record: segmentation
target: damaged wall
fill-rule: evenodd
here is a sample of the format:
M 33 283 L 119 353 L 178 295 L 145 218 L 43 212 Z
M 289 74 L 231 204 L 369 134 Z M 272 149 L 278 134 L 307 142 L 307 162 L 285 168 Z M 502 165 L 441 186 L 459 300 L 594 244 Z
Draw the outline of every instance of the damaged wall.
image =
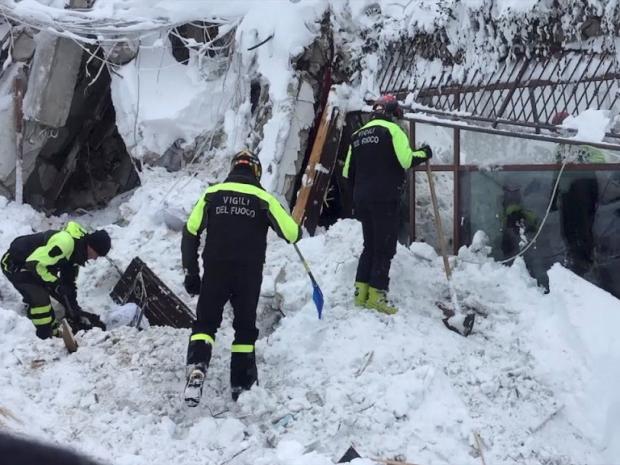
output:
M 33 35 L 22 26 L 14 26 L 12 32 L 10 46 L 4 64 L 5 71 L 0 75 L 0 121 L 6 145 L 0 158 L 0 193 L 8 197 L 21 194 L 16 189 L 16 180 L 22 172 L 24 199 L 37 208 L 49 211 L 61 211 L 80 207 L 87 208 L 102 205 L 118 193 L 138 185 L 137 175 L 123 143 L 116 129 L 116 119 L 110 96 L 110 79 L 107 69 L 102 69 L 101 56 L 93 57 L 83 53 L 82 47 L 72 40 L 43 32 Z M 21 171 L 16 171 L 17 155 L 22 155 Z M 18 87 L 24 95 L 20 100 L 17 91 Z
M 24 100 L 24 118 L 50 128 L 60 128 L 64 126 L 69 115 L 82 59 L 82 49 L 77 43 L 69 39 L 53 35 L 42 31 L 37 34 L 35 39 L 36 48 L 33 60 L 30 66 L 28 88 Z
M 96 62 L 82 64 L 77 79 L 77 83 L 66 123 L 54 133 L 53 137 L 48 138 L 38 154 L 36 169 L 29 178 L 26 184 L 26 200 L 37 208 L 68 210 L 79 208 L 90 208 L 104 205 L 114 196 L 139 184 L 139 179 L 123 142 L 116 128 L 116 117 L 110 94 L 110 76 L 105 68 L 94 82 L 92 76 L 96 76 L 101 65 Z
M 400 41 L 434 44 L 430 58 L 444 60 L 476 60 L 477 56 L 465 56 L 462 50 L 473 50 L 491 63 L 516 51 L 520 42 L 538 44 L 559 37 L 564 41 L 579 36 L 580 40 L 612 29 L 613 11 L 593 2 L 572 0 L 554 16 L 541 6 L 545 2 L 530 2 L 515 11 L 500 10 L 487 0 L 465 5 L 456 1 L 438 2 L 441 8 L 431 9 L 416 2 L 394 2 L 379 0 L 375 2 L 318 2 L 245 5 L 236 16 L 217 18 L 201 23 L 201 14 L 197 12 L 197 22 L 173 22 L 143 36 L 125 31 L 117 45 L 107 32 L 103 54 L 110 55 L 116 49 L 111 83 L 113 104 L 119 131 L 130 153 L 137 159 L 177 169 L 190 162 L 200 162 L 203 156 L 223 158 L 222 173 L 230 155 L 246 145 L 255 150 L 264 163 L 264 186 L 293 200 L 295 191 L 294 177 L 303 171 L 309 144 L 327 93 L 325 83 L 344 83 L 352 90 L 341 108 L 343 112 L 359 108 L 367 97 L 377 95 L 376 77 L 383 61 L 389 58 L 389 47 Z M 49 67 L 47 72 L 31 74 L 31 81 L 39 82 L 40 92 L 28 95 L 26 112 L 40 127 L 27 125 L 28 133 L 25 158 L 40 151 L 47 162 L 38 167 L 40 195 L 47 196 L 51 173 L 64 169 L 50 152 L 59 151 L 70 153 L 72 148 L 52 139 L 68 111 L 68 95 L 74 68 L 70 66 L 54 72 L 66 73 L 59 92 L 52 92 L 40 82 L 43 73 L 56 80 Z M 37 101 L 51 103 L 56 98 L 55 111 L 45 115 Z M 64 42 L 59 38 L 45 58 L 51 61 Z M 551 35 L 548 26 L 555 20 L 562 35 Z M 472 28 L 463 28 L 454 17 L 470 19 Z M 81 52 L 68 44 L 67 60 Z M 436 69 L 422 58 L 426 73 Z M 32 69 L 43 68 L 35 58 Z M 5 104 L 1 118 L 9 118 Z M 49 148 L 41 150 L 41 139 Z M 523 29 L 517 27 L 520 21 L 525 21 Z

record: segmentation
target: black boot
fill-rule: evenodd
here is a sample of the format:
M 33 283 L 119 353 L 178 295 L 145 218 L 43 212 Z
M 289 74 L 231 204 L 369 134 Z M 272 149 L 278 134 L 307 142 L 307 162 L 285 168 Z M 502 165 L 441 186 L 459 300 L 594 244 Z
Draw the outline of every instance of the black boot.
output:
M 47 339 L 52 337 L 53 335 L 53 331 L 52 324 L 44 324 L 46 325 L 41 325 L 35 326 L 37 338 L 38 337 L 41 339 Z
M 255 356 L 255 352 L 244 353 L 246 352 L 233 352 L 231 355 L 230 380 L 231 384 L 231 392 L 233 400 L 236 401 L 242 392 L 251 388 L 254 383 L 258 384 L 257 369 Z
M 184 392 L 184 400 L 187 406 L 194 407 L 199 404 L 202 396 L 203 386 L 212 353 L 212 345 L 203 340 L 190 340 L 188 348 L 186 374 L 187 380 Z
M 194 407 L 199 404 L 202 396 L 203 386 L 206 375 L 206 371 L 207 367 L 203 364 L 199 364 L 195 365 L 187 365 L 187 380 L 184 391 L 184 401 L 188 407 Z

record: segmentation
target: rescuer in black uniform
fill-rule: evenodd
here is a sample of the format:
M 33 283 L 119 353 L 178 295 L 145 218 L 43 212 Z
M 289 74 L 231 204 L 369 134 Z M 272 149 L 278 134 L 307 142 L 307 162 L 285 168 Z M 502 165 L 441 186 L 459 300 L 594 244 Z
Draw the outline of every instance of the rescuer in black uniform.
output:
M 260 181 L 262 170 L 259 159 L 249 151 L 243 150 L 233 157 L 230 174 L 224 182 L 208 187 L 194 207 L 183 231 L 182 246 L 182 259 L 185 275 L 184 288 L 192 295 L 200 294 L 196 311 L 197 319 L 194 324 L 187 352 L 188 378 L 185 393 L 186 404 L 193 407 L 199 403 L 206 371 L 209 365 L 216 333 L 221 323 L 224 304 L 230 300 L 234 313 L 233 325 L 235 336 L 231 350 L 230 379 L 233 399 L 236 400 L 241 392 L 249 389 L 258 380 L 254 345 L 258 335 L 256 324 L 256 310 L 260 292 L 266 248 L 266 236 L 270 225 L 280 237 L 292 244 L 301 239 L 301 231 L 299 226 L 276 199 L 262 188 Z M 203 278 L 199 279 L 198 254 L 201 232 L 206 230 L 206 240 L 203 252 Z
M 387 297 L 391 261 L 396 251 L 401 193 L 406 169 L 419 164 L 432 157 L 432 151 L 427 145 L 414 152 L 411 148 L 407 135 L 392 119 L 402 117 L 402 111 L 393 95 L 388 94 L 381 97 L 374 103 L 372 116 L 369 122 L 353 134 L 343 170 L 343 177 L 352 179 L 355 217 L 361 221 L 364 240 L 363 250 L 359 260 L 356 277 L 354 302 L 357 306 L 375 309 L 383 313 L 393 314 L 398 310 L 388 302 Z
M 69 222 L 64 230 L 53 230 L 17 237 L 11 244 L 8 251 L 2 256 L 1 265 L 4 274 L 22 296 L 27 308 L 27 314 L 35 326 L 37 336 L 43 340 L 58 333 L 58 322 L 51 304 L 50 296 L 64 306 L 67 319 L 74 331 L 81 329 L 89 329 L 95 326 L 106 329 L 97 315 L 82 310 L 77 301 L 76 280 L 80 266 L 84 265 L 87 260 L 107 255 L 111 246 L 111 239 L 105 230 L 99 230 L 89 233 L 76 222 Z
M 580 276 L 584 276 L 591 270 L 595 260 L 594 254 L 595 246 L 593 231 L 594 222 L 599 200 L 599 181 L 595 170 L 583 170 L 573 171 L 565 170 L 559 182 L 553 208 L 559 207 L 561 222 L 561 234 L 567 248 L 563 265 Z M 603 164 L 607 161 L 604 154 L 600 149 L 586 145 L 572 146 L 567 144 L 559 144 L 555 159 L 559 163 L 565 162 L 573 164 Z M 551 125 L 560 126 L 569 115 L 565 110 L 552 117 Z

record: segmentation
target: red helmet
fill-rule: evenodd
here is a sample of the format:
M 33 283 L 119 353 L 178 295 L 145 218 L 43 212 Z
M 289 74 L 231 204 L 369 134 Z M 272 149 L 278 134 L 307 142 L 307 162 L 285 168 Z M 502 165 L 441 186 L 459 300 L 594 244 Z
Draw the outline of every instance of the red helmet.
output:
M 399 104 L 397 98 L 392 94 L 384 94 L 375 101 L 372 108 L 374 112 L 381 113 L 385 113 L 389 115 L 392 115 L 398 118 L 403 118 L 403 113 L 402 109 Z
M 555 114 L 552 119 L 551 122 L 552 125 L 561 125 L 568 116 L 569 118 L 570 114 L 566 111 L 559 111 L 561 112 Z

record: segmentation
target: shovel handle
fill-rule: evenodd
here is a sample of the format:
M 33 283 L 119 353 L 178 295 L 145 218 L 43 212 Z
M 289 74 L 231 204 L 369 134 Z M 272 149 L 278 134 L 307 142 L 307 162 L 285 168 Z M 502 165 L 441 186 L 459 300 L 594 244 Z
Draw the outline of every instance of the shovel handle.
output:
M 451 268 L 448 259 L 447 250 L 444 232 L 438 206 L 433 176 L 429 160 L 426 160 L 425 162 L 432 204 L 434 212 L 434 216 L 439 242 L 440 249 L 443 259 L 445 274 L 449 282 L 451 279 Z

